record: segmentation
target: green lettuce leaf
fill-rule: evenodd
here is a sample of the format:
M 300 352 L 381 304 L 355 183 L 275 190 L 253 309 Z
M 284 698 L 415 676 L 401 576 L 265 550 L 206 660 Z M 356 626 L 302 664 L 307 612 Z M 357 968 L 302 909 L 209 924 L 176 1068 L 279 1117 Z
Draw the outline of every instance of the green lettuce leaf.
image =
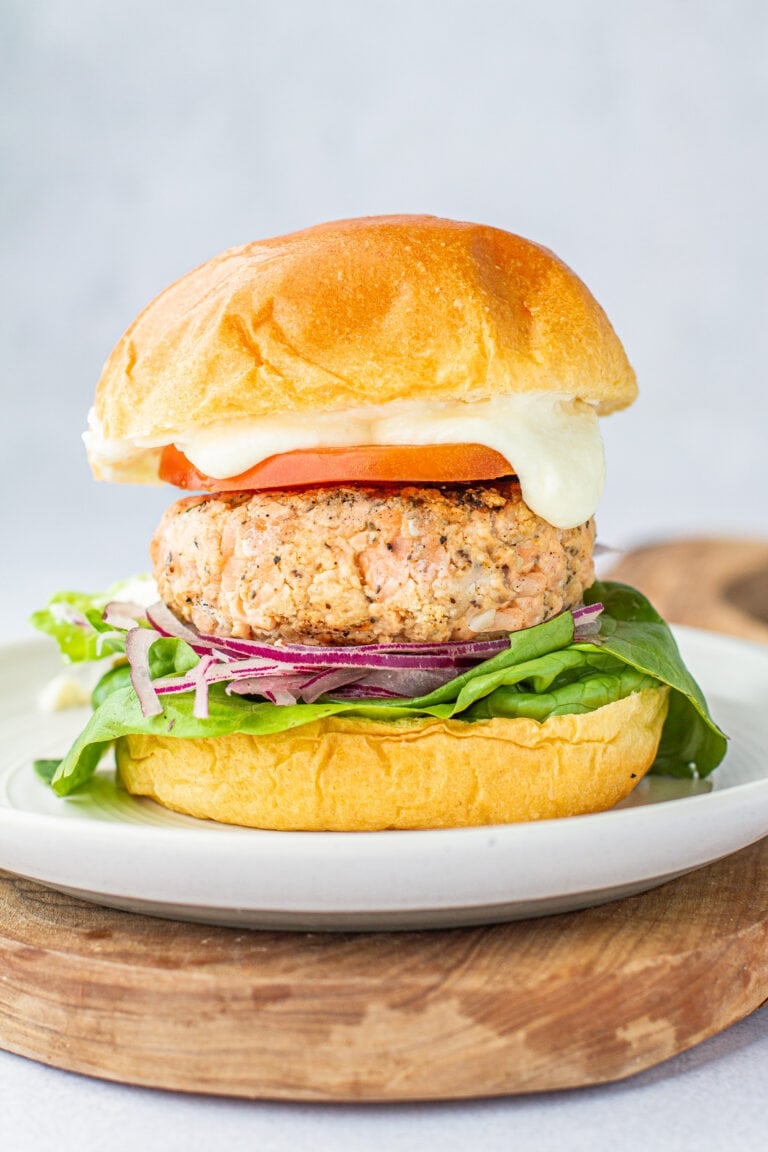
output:
M 88 783 L 105 751 L 121 736 L 142 733 L 187 738 L 211 738 L 239 732 L 259 736 L 283 731 L 336 714 L 396 725 L 410 725 L 427 716 L 470 723 L 495 717 L 527 717 L 543 723 L 550 716 L 591 711 L 643 689 L 665 684 L 670 687 L 670 707 L 654 769 L 671 775 L 706 775 L 721 761 L 726 745 L 725 738 L 712 720 L 700 690 L 684 665 L 668 627 L 641 594 L 625 585 L 601 583 L 589 590 L 587 603 L 603 602 L 599 634 L 588 642 L 574 642 L 573 618 L 568 612 L 538 626 L 510 635 L 508 648 L 423 697 L 389 701 L 344 701 L 324 698 L 312 704 L 277 706 L 268 701 L 227 694 L 223 683 L 210 686 L 208 719 L 193 717 L 193 693 L 163 694 L 163 714 L 144 718 L 124 664 L 107 671 L 92 696 L 95 710 L 88 723 L 51 778 L 52 787 L 62 796 Z M 199 657 L 181 640 L 165 637 L 150 648 L 150 670 L 153 680 L 181 674 L 195 666 Z
M 48 759 L 37 759 L 33 761 L 33 767 L 36 774 L 47 783 L 50 784 L 61 762 L 60 760 Z
M 655 677 L 672 688 L 669 710 L 653 769 L 657 773 L 681 777 L 706 776 L 723 760 L 727 744 L 725 736 L 713 721 L 701 689 L 684 664 L 669 627 L 643 595 L 632 587 L 616 582 L 596 582 L 585 595 L 585 604 L 603 602 L 604 610 L 601 619 L 599 651 L 612 653 L 637 669 Z
M 64 660 L 69 663 L 99 660 L 125 651 L 125 633 L 105 623 L 102 617 L 104 609 L 109 602 L 123 596 L 126 600 L 136 593 L 137 585 L 148 585 L 149 577 L 136 577 L 115 583 L 106 591 L 94 594 L 70 591 L 59 592 L 52 597 L 47 606 L 31 615 L 30 621 L 35 628 L 51 636 L 57 643 Z

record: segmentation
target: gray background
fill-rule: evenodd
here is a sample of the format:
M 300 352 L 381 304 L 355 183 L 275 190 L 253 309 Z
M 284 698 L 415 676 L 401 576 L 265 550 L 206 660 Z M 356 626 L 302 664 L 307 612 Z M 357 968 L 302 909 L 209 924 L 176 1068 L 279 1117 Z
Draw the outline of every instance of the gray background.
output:
M 638 372 L 642 397 L 632 410 L 604 421 L 610 477 L 598 520 L 601 539 L 618 545 L 680 533 L 766 531 L 764 335 L 768 302 L 768 4 L 755 2 L 527 3 L 397 0 L 381 3 L 145 2 L 4 0 L 1 11 L 2 159 L 2 239 L 3 539 L 16 542 L 1 562 L 14 592 L 12 611 L 17 621 L 57 584 L 98 586 L 147 565 L 146 545 L 170 491 L 92 484 L 79 438 L 102 363 L 121 331 L 150 297 L 177 276 L 228 245 L 347 215 L 400 211 L 428 212 L 492 223 L 545 242 L 572 264 L 606 307 Z
M 583 276 L 610 314 L 639 374 L 642 398 L 632 410 L 604 422 L 610 476 L 598 524 L 605 542 L 624 544 L 683 533 L 766 533 L 766 389 L 763 346 L 768 306 L 768 5 L 761 0 L 521 2 L 396 0 L 385 3 L 131 0 L 127 2 L 4 0 L 0 9 L 0 158 L 2 413 L 2 586 L 11 633 L 24 634 L 26 614 L 57 587 L 97 587 L 145 566 L 147 541 L 171 492 L 92 483 L 79 439 L 102 362 L 133 315 L 169 281 L 226 246 L 341 216 L 398 211 L 430 212 L 496 224 L 550 245 Z M 484 1104 L 400 1109 L 301 1109 L 185 1099 L 97 1084 L 0 1056 L 0 1110 L 9 1147 L 41 1147 L 56 1136 L 61 1152 L 85 1149 L 103 1128 L 112 1147 L 207 1147 L 217 1135 L 266 1148 L 456 1146 L 551 1148 L 757 1148 L 764 1134 L 765 1010 L 713 1043 L 621 1088 Z

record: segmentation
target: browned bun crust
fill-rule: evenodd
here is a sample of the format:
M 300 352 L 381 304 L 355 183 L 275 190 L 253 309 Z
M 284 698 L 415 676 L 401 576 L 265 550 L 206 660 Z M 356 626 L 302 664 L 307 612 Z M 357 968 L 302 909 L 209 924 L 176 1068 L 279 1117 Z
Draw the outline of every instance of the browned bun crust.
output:
M 96 394 L 94 423 L 106 445 L 156 445 L 112 467 L 90 450 L 95 474 L 125 480 L 146 479 L 157 472 L 157 446 L 183 438 L 184 432 L 234 418 L 348 409 L 403 399 L 478 400 L 505 393 L 551 391 L 584 399 L 605 413 L 630 405 L 636 394 L 635 376 L 604 312 L 578 277 L 546 248 L 500 229 L 424 216 L 390 216 L 342 221 L 231 249 L 190 272 L 160 294 L 128 328 L 106 363 Z
M 355 831 L 468 826 L 560 817 L 605 810 L 622 800 L 649 769 L 655 755 L 667 710 L 668 688 L 647 689 L 587 714 L 556 716 L 542 723 L 526 719 L 496 719 L 472 722 L 431 720 L 392 724 L 335 716 L 271 736 L 234 735 L 209 739 L 184 740 L 161 736 L 130 735 L 117 740 L 117 766 L 129 792 L 152 797 L 175 811 L 228 823 L 278 830 Z

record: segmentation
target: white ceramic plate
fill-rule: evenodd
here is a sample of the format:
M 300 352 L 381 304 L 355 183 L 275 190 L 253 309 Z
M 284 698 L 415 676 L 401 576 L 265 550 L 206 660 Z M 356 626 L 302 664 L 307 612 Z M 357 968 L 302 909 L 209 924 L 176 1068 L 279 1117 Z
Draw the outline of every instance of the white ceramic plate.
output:
M 85 709 L 42 715 L 35 705 L 37 690 L 60 669 L 57 654 L 45 639 L 0 647 L 0 867 L 92 901 L 148 914 L 240 926 L 303 929 L 388 929 L 475 924 L 568 911 L 640 892 L 715 860 L 768 835 L 768 648 L 691 629 L 675 630 L 684 656 L 706 693 L 713 713 L 732 739 L 727 758 L 709 782 L 646 779 L 625 803 L 607 813 L 517 825 L 451 830 L 362 833 L 285 833 L 242 829 L 186 818 L 123 792 L 109 770 L 101 770 L 91 791 L 62 801 L 33 774 L 32 758 L 61 756 L 87 717 Z

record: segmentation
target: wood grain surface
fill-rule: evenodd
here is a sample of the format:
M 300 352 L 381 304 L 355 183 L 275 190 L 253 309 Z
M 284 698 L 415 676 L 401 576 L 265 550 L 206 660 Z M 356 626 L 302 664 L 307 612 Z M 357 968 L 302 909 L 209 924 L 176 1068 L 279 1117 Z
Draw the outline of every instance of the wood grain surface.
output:
M 577 913 L 490 927 L 422 932 L 334 935 L 241 931 L 159 920 L 96 907 L 22 879 L 0 873 L 0 1046 L 50 1064 L 110 1079 L 158 1087 L 250 1097 L 314 1100 L 408 1100 L 484 1096 L 594 1084 L 630 1075 L 696 1044 L 752 1011 L 768 997 L 768 839 L 729 858 L 643 895 Z M 764 595 L 768 545 L 697 541 L 645 549 L 622 559 L 616 575 L 646 589 L 661 610 L 678 621 L 701 623 L 759 637 L 766 620 Z
M 610 578 L 630 583 L 645 593 L 668 620 L 721 632 L 761 642 L 768 642 L 768 541 L 701 538 L 648 546 L 625 554 L 613 567 Z
M 642 896 L 578 913 L 484 928 L 415 933 L 343 935 L 243 932 L 170 922 L 94 907 L 27 881 L 5 877 L 0 881 L 0 1031 L 6 1048 L 58 1066 L 137 1084 L 252 1097 L 335 1100 L 397 1100 L 491 1095 L 592 1084 L 625 1076 L 673 1055 L 748 1014 L 768 996 L 768 840 L 720 863 Z

